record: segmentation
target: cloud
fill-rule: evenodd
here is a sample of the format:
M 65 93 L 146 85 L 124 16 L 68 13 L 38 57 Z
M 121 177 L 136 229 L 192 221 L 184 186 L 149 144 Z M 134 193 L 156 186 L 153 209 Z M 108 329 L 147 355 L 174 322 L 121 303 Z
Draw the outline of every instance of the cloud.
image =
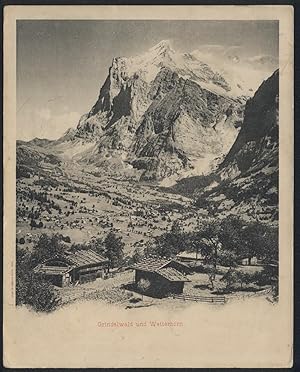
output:
M 222 61 L 223 64 L 230 63 L 238 64 L 242 61 L 242 57 L 243 51 L 241 46 L 237 45 L 227 46 L 215 44 L 206 44 L 200 46 L 199 49 L 193 51 L 191 54 L 208 65 L 213 68 L 218 65 L 218 61 Z
M 81 114 L 75 111 L 68 111 L 68 107 L 64 107 L 64 112 L 57 114 L 47 106 L 42 108 L 25 110 L 17 116 L 17 133 L 18 139 L 22 139 L 27 140 L 37 137 L 41 138 L 56 139 L 60 137 L 71 127 L 76 127 L 79 121 Z
M 48 121 L 51 117 L 51 112 L 49 108 L 43 108 L 36 110 L 36 116 L 44 120 Z
M 242 48 L 242 47 L 238 45 L 235 45 L 225 48 L 226 53 L 234 51 L 241 50 Z
M 257 55 L 246 59 L 246 63 L 253 68 L 262 70 L 273 71 L 277 68 L 278 68 L 279 64 L 278 58 L 272 57 L 274 56 L 268 55 L 263 54 L 261 55 Z
M 200 49 L 213 50 L 223 49 L 225 48 L 224 45 L 216 44 L 204 44 L 200 46 Z
M 204 45 L 200 45 L 198 49 L 194 52 L 200 52 L 204 54 L 219 55 L 226 55 L 230 53 L 235 52 L 241 49 L 241 46 L 237 45 L 227 46 L 216 44 L 202 44 Z
M 251 57 L 250 56 L 247 60 L 250 62 L 259 63 L 278 63 L 278 60 L 272 56 L 271 55 L 261 54 L 263 55 L 258 55 Z

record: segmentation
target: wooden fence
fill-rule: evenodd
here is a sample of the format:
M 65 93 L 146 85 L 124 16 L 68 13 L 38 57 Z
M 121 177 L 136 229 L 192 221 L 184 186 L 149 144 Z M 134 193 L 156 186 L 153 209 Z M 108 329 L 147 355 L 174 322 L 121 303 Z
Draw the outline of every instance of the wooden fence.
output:
M 183 294 L 173 294 L 172 297 L 174 299 L 180 299 L 186 301 L 190 301 L 203 302 L 217 304 L 225 304 L 226 300 L 224 296 L 212 296 L 208 297 L 191 295 Z

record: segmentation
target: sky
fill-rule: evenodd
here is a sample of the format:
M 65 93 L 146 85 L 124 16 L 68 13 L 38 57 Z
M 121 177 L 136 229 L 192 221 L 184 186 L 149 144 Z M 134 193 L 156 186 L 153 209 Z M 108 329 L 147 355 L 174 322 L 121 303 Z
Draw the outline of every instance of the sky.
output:
M 210 45 L 218 45 L 229 50 L 238 49 L 239 57 L 253 57 L 265 55 L 278 59 L 278 23 L 274 21 L 142 21 L 79 20 L 74 21 L 66 20 L 54 21 L 36 20 L 32 21 L 20 20 L 17 24 L 17 139 L 29 140 L 35 137 L 54 139 L 59 138 L 68 128 L 76 126 L 81 116 L 90 110 L 96 101 L 101 87 L 108 73 L 108 69 L 114 57 L 123 56 L 129 57 L 141 54 L 162 40 L 170 39 L 174 50 L 181 52 L 189 52 Z

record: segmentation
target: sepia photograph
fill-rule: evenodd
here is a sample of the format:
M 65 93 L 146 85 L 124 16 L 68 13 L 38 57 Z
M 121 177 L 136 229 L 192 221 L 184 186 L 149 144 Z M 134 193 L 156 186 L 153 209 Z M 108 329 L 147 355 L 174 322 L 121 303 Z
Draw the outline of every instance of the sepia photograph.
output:
M 29 304 L 34 310 L 47 311 L 82 298 L 122 303 L 125 308 L 149 306 L 187 306 L 193 301 L 223 304 L 239 296 L 261 295 L 275 302 L 278 296 L 278 109 L 279 102 L 278 42 L 278 21 L 272 21 L 120 21 L 17 21 L 17 210 L 17 262 L 17 304 Z M 160 40 L 164 35 L 173 38 Z
M 285 99 L 278 89 L 282 71 L 280 67 L 280 20 L 275 18 L 229 19 L 89 19 L 15 19 L 15 138 L 11 138 L 15 151 L 15 184 L 14 188 L 15 220 L 13 286 L 14 308 L 24 317 L 53 323 L 55 318 L 67 314 L 86 319 L 90 313 L 99 314 L 95 326 L 103 332 L 133 328 L 168 328 L 173 333 L 185 327 L 186 322 L 180 314 L 191 311 L 213 314 L 235 314 L 230 310 L 242 303 L 243 309 L 264 309 L 265 314 L 279 311 L 286 301 L 281 291 L 279 176 L 281 100 Z M 290 242 L 286 240 L 287 260 L 292 253 Z M 158 366 L 179 366 L 168 359 Z M 105 318 L 104 313 L 116 312 L 121 315 Z M 149 316 L 147 311 L 169 316 Z M 62 367 L 45 363 L 41 366 Z M 292 127 L 292 121 L 281 124 Z

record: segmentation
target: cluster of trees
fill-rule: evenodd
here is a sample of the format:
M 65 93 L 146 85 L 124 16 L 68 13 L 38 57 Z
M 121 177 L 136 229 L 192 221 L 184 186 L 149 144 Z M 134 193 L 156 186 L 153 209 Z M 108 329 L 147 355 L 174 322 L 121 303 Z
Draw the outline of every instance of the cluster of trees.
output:
M 28 196 L 29 200 L 33 201 L 34 200 L 41 201 L 39 202 L 45 203 L 49 202 L 48 196 L 46 192 L 37 192 L 34 190 L 29 190 L 28 192 Z
M 58 210 L 61 209 L 59 205 L 52 200 L 51 199 L 52 193 L 50 193 L 50 195 L 46 192 L 38 192 L 34 190 L 28 190 L 25 196 L 27 199 L 31 201 L 35 200 L 39 202 L 46 208 L 46 210 L 50 209 L 50 208 Z M 33 212 L 33 208 L 32 207 L 31 213 L 35 213 L 37 211 Z M 59 199 L 60 197 L 57 195 L 56 197 Z
M 17 206 L 16 213 L 17 218 L 20 217 L 24 217 L 28 214 L 27 213 L 26 209 L 25 209 L 18 207 Z
M 206 267 L 212 289 L 214 289 L 214 284 L 217 272 L 217 265 L 225 266 L 229 268 L 228 278 L 235 276 L 236 280 L 245 283 L 248 279 L 232 270 L 240 263 L 241 259 L 247 259 L 250 266 L 254 257 L 259 258 L 263 264 L 272 264 L 276 265 L 278 262 L 278 229 L 269 225 L 259 222 L 246 222 L 236 216 L 230 216 L 222 220 L 212 219 L 206 220 L 199 224 L 195 231 L 187 233 L 183 231 L 177 221 L 174 222 L 170 231 L 154 238 L 153 245 L 146 247 L 143 253 L 135 251 L 134 259 L 139 259 L 142 254 L 146 256 L 153 255 L 164 257 L 173 257 L 180 252 L 188 250 L 196 253 L 199 257 L 201 256 Z M 264 274 L 268 277 L 268 271 Z
M 248 273 L 241 270 L 238 270 L 234 268 L 230 268 L 221 279 L 222 282 L 225 282 L 226 285 L 225 290 L 230 292 L 238 286 L 241 291 L 244 287 L 244 285 L 255 284 L 262 286 L 267 285 L 271 285 L 273 292 L 274 299 L 278 297 L 278 266 L 274 265 L 275 266 L 268 266 L 264 266 L 263 271 L 257 271 L 252 273 Z
M 172 257 L 180 252 L 185 250 L 187 244 L 186 237 L 187 239 L 187 234 L 183 232 L 178 221 L 175 221 L 172 226 L 170 231 L 166 232 L 163 234 L 154 238 L 154 244 L 150 245 L 145 248 L 144 252 L 146 256 L 153 255 L 164 257 Z
M 112 205 L 117 206 L 121 206 L 121 207 L 125 205 L 130 206 L 132 205 L 132 201 L 129 199 L 125 197 L 116 196 L 114 197 L 109 196 L 108 199 L 112 200 Z M 105 195 L 106 197 L 108 196 L 106 195 Z
M 17 210 L 17 216 L 23 217 L 27 215 L 31 219 L 38 219 L 40 216 L 42 211 L 46 210 L 50 214 L 52 214 L 51 209 L 56 209 L 60 214 L 62 211 L 60 205 L 51 200 L 49 195 L 45 192 L 37 192 L 33 190 L 28 190 L 30 191 L 20 193 L 20 201 L 26 199 L 30 201 L 37 200 L 39 205 L 38 209 L 31 208 L 29 212 L 29 206 L 24 203 L 19 203 Z
M 201 197 L 197 199 L 196 199 L 194 204 L 195 204 L 196 207 L 207 210 L 210 214 L 213 214 L 217 207 L 220 202 L 214 202 L 205 198 Z
M 123 241 L 121 236 L 117 236 L 113 231 L 110 231 L 104 239 L 98 238 L 91 241 L 87 243 L 73 243 L 70 249 L 73 250 L 91 249 L 109 260 L 109 264 L 110 268 L 120 267 L 124 262 L 124 248 L 125 244 Z
M 32 218 L 30 224 L 31 230 L 34 228 L 42 228 L 44 225 L 42 221 L 40 221 L 38 222 L 33 219 Z
M 30 178 L 32 170 L 26 166 L 18 165 L 16 167 L 16 177 L 17 179 L 24 178 Z
M 28 215 L 29 218 L 32 219 L 38 219 L 40 216 L 40 210 L 36 209 L 36 211 L 33 206 L 31 209 L 31 211 Z
M 250 265 L 253 257 L 259 257 L 265 264 L 278 259 L 278 230 L 275 228 L 260 222 L 251 222 L 247 223 L 238 217 L 231 216 L 221 221 L 211 220 L 205 222 L 198 226 L 197 230 L 191 234 L 190 241 L 190 246 L 194 251 L 198 252 L 203 256 L 205 260 L 211 263 L 215 266 L 218 264 L 231 267 L 236 266 L 240 259 L 247 258 Z
M 34 180 L 33 184 L 35 185 L 42 186 L 44 188 L 54 188 L 60 186 L 61 183 L 56 180 L 52 178 L 50 178 L 46 175 L 43 175 L 47 178 L 41 178 L 37 180 Z
M 17 247 L 16 254 L 16 301 L 17 305 L 29 305 L 36 311 L 50 312 L 58 307 L 60 303 L 60 298 L 58 292 L 50 282 L 36 277 L 33 272 L 34 267 L 43 261 L 54 256 L 54 255 L 63 253 L 65 247 L 62 243 L 62 235 L 57 234 L 52 236 L 42 234 L 31 252 L 23 248 Z
M 174 256 L 180 252 L 187 250 L 195 252 L 203 257 L 206 262 L 231 267 L 236 266 L 240 259 L 247 258 L 250 265 L 253 257 L 258 257 L 265 263 L 278 260 L 278 229 L 269 225 L 259 222 L 246 222 L 236 216 L 230 216 L 222 220 L 213 219 L 205 220 L 197 226 L 193 232 L 184 232 L 177 221 L 174 222 L 170 231 L 159 236 L 154 239 L 154 246 L 146 252 L 158 255 L 164 257 L 170 257 Z

